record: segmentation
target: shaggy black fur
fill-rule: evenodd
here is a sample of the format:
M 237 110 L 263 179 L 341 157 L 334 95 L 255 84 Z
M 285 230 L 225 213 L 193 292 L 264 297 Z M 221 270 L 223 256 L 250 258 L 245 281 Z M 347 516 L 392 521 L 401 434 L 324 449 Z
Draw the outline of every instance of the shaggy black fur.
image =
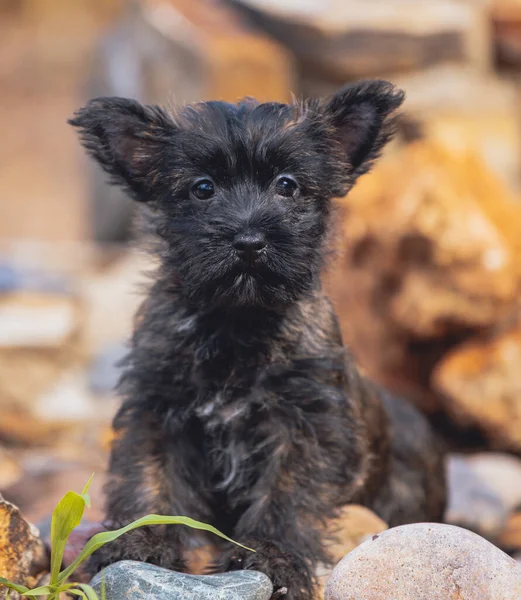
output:
M 392 133 L 393 113 L 403 101 L 403 93 L 385 81 L 371 81 L 345 87 L 329 100 L 290 105 L 246 100 L 233 105 L 215 101 L 190 105 L 173 114 L 123 98 L 94 99 L 70 122 L 80 130 L 83 145 L 113 179 L 145 206 L 148 222 L 156 235 L 159 266 L 147 298 L 138 315 L 121 390 L 124 401 L 114 423 L 118 437 L 112 452 L 108 490 L 108 520 L 122 524 L 147 513 L 184 514 L 210 523 L 236 539 L 257 548 L 257 554 L 224 548 L 218 569 L 252 568 L 268 573 L 277 591 L 287 586 L 287 600 L 311 600 L 315 569 L 318 562 L 326 560 L 324 524 L 346 502 L 366 503 L 392 525 L 417 520 L 438 520 L 445 504 L 442 457 L 424 420 L 412 409 L 387 396 L 360 378 L 344 349 L 335 316 L 319 280 L 328 254 L 332 198 L 346 193 L 360 175 L 367 171 Z M 131 533 L 94 554 L 92 571 L 125 557 L 183 569 L 183 551 L 192 532 L 181 527 L 157 528 Z

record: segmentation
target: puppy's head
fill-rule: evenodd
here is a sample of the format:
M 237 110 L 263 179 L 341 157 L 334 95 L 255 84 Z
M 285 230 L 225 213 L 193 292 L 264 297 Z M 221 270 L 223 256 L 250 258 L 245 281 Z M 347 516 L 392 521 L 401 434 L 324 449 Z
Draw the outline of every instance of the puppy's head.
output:
M 135 200 L 149 205 L 156 216 L 157 232 L 166 243 L 165 263 L 180 280 L 187 299 L 195 303 L 235 306 L 277 306 L 291 304 L 315 285 L 321 268 L 331 199 L 345 194 L 360 175 L 367 171 L 391 135 L 392 114 L 403 102 L 403 93 L 384 81 L 367 81 L 345 87 L 328 100 L 289 104 L 271 103 L 259 104 L 252 100 L 244 100 L 235 105 L 221 102 L 208 102 L 188 105 L 173 115 L 158 107 L 144 106 L 132 100 L 117 98 L 94 98 L 69 122 L 79 129 L 83 145 L 109 175 L 113 183 L 124 186 Z

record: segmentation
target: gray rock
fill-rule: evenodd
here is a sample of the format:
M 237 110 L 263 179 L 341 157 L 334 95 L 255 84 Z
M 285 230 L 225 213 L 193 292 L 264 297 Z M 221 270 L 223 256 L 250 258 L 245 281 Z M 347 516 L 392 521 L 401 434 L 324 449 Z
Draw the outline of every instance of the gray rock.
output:
M 485 452 L 466 457 L 466 462 L 473 471 L 482 481 L 486 481 L 488 486 L 500 497 L 508 510 L 514 510 L 521 505 L 521 458 L 503 453 Z
M 464 527 L 473 531 L 489 539 L 493 539 L 502 531 L 508 516 L 508 508 L 498 493 L 474 470 L 466 457 L 455 455 L 451 455 L 447 461 L 448 497 L 445 519 L 447 523 Z
M 319 73 L 330 81 L 346 80 L 397 72 L 424 71 L 427 67 L 446 63 L 463 65 L 470 61 L 481 66 L 489 62 L 490 52 L 486 44 L 475 42 L 487 33 L 481 24 L 479 8 L 472 3 L 463 3 L 440 0 L 433 2 L 416 2 L 380 0 L 372 1 L 372 10 L 367 9 L 368 3 L 361 0 L 322 2 L 318 1 L 288 0 L 276 2 L 272 0 L 234 0 L 234 6 L 242 11 L 251 22 L 293 53 L 301 65 L 300 72 Z
M 324 600 L 449 600 L 519 600 L 521 596 L 521 566 L 513 559 L 478 535 L 458 527 L 440 524 L 421 523 L 393 528 L 374 536 L 351 552 L 336 566 L 326 586 Z
M 27 268 L 7 261 L 0 261 L 0 292 L 10 292 L 22 290 L 35 292 L 54 293 L 69 295 L 73 292 L 73 288 L 71 280 L 62 274 L 53 272 Z
M 269 600 L 273 591 L 272 584 L 266 575 L 253 571 L 238 571 L 222 574 L 201 576 L 189 575 L 168 570 L 150 564 L 131 561 L 122 561 L 109 566 L 92 580 L 91 585 L 100 595 L 102 576 L 105 580 L 106 597 L 112 600 L 139 600 L 147 598 L 161 598 L 161 600 Z
M 103 349 L 93 360 L 89 368 L 88 379 L 89 389 L 96 394 L 109 394 L 113 392 L 119 381 L 122 372 L 121 363 L 128 353 L 128 347 L 126 343 L 121 342 L 110 345 Z

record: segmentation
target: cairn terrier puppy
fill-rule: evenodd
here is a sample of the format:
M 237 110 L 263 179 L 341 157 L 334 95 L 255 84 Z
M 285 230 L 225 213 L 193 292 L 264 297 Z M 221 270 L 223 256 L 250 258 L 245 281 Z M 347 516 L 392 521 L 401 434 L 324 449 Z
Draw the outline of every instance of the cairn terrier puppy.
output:
M 274 598 L 286 593 L 287 600 L 312 600 L 315 567 L 329 561 L 324 523 L 348 502 L 365 504 L 391 525 L 442 518 L 445 496 L 442 453 L 426 422 L 413 408 L 361 378 L 344 346 L 335 315 L 320 281 L 330 250 L 334 198 L 345 195 L 360 175 L 367 172 L 392 134 L 395 113 L 405 95 L 385 81 L 366 81 L 344 87 L 331 98 L 291 104 L 261 103 L 248 98 L 236 104 L 203 101 L 172 112 L 124 98 L 97 98 L 78 111 L 70 123 L 78 129 L 85 148 L 116 184 L 123 186 L 143 208 L 157 242 L 158 267 L 146 298 L 139 312 L 120 389 L 123 402 L 114 422 L 116 437 L 112 451 L 107 496 L 107 521 L 119 526 L 148 513 L 185 515 L 210 523 L 233 538 L 256 549 L 256 553 L 224 546 L 216 566 L 217 570 L 256 569 L 268 574 L 274 585 Z M 90 568 L 94 572 L 119 559 L 135 559 L 182 571 L 190 530 L 180 527 L 153 527 L 133 531 L 95 553 Z

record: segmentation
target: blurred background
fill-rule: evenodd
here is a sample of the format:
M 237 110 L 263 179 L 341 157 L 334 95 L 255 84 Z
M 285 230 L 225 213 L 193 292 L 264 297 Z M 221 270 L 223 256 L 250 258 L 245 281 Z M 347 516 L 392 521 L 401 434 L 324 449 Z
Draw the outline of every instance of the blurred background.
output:
M 339 199 L 338 257 L 326 281 L 337 306 L 345 338 L 365 372 L 420 407 L 453 449 L 449 474 L 460 483 L 451 500 L 451 520 L 462 520 L 513 553 L 521 549 L 521 314 L 521 204 L 521 0 L 0 0 L 0 468 L 0 491 L 36 523 L 45 518 L 65 490 L 80 489 L 94 470 L 92 519 L 101 518 L 102 501 L 99 496 L 110 438 L 110 419 L 118 403 L 112 391 L 140 295 L 137 286 L 150 259 L 131 247 L 133 207 L 84 156 L 66 119 L 91 96 L 118 95 L 162 103 L 254 96 L 260 100 L 290 100 L 292 95 L 327 95 L 346 82 L 367 77 L 387 78 L 408 92 L 397 137 L 373 172 L 363 178 L 348 199 Z

